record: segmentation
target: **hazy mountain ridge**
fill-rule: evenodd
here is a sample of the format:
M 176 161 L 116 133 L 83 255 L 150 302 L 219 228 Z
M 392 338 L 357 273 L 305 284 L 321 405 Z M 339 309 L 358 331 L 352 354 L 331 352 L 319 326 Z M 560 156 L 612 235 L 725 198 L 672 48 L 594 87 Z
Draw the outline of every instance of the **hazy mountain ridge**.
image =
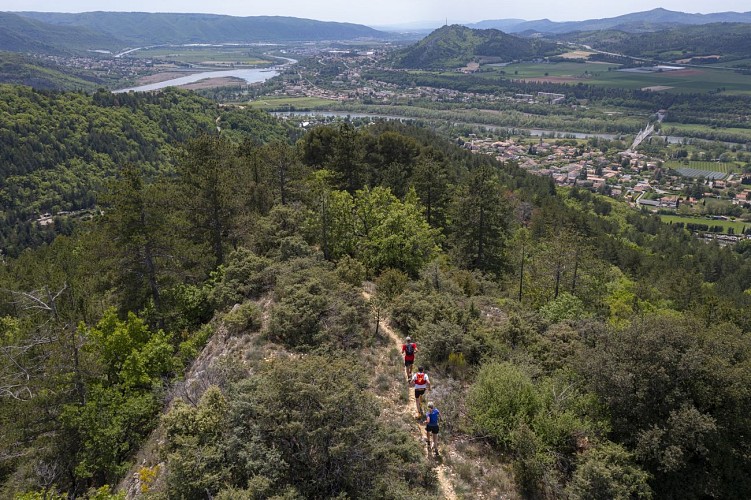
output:
M 52 54 L 69 54 L 83 51 L 87 49 L 106 49 L 121 46 L 122 42 L 111 36 L 85 27 L 79 27 L 60 25 L 53 25 L 12 13 L 0 12 L 0 50 L 16 52 L 28 52 Z
M 621 29 L 625 31 L 644 31 L 644 26 L 653 25 L 655 30 L 682 25 L 697 25 L 724 22 L 740 23 L 751 23 L 751 12 L 740 13 L 736 12 L 725 12 L 705 14 L 694 14 L 668 10 L 661 7 L 647 11 L 637 12 L 609 18 L 574 21 L 558 22 L 547 19 L 524 21 L 514 24 L 513 19 L 487 20 L 465 25 L 471 28 L 491 28 L 502 29 L 509 33 L 535 32 L 560 34 L 577 31 L 592 31 L 608 29 Z
M 596 49 L 619 53 L 635 57 L 655 58 L 662 60 L 671 60 L 680 58 L 684 59 L 694 57 L 712 57 L 706 62 L 713 62 L 745 59 L 751 51 L 751 25 L 743 23 L 716 23 L 704 25 L 683 26 L 650 33 L 630 33 L 619 30 L 605 30 L 573 33 L 559 36 L 559 39 L 592 46 Z
M 292 17 L 269 16 L 237 17 L 224 15 L 123 12 L 89 12 L 76 14 L 58 13 L 20 12 L 19 15 L 52 25 L 83 28 L 104 33 L 131 44 L 209 43 L 216 42 L 269 42 L 367 38 L 382 38 L 384 33 L 365 26 L 349 23 L 326 22 Z

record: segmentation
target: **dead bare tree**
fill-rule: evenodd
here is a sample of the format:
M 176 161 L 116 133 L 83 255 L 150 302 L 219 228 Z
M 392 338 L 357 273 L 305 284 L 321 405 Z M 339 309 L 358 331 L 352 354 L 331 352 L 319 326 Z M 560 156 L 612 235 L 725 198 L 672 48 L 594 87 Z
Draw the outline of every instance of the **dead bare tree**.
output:
M 29 292 L 3 289 L 11 298 L 11 302 L 19 313 L 16 322 L 7 321 L 2 324 L 3 334 L 0 338 L 0 397 L 27 400 L 35 396 L 35 382 L 45 374 L 45 369 L 55 346 L 60 345 L 72 351 L 75 390 L 83 397 L 83 385 L 80 377 L 79 360 L 80 342 L 72 325 L 64 321 L 59 311 L 58 302 L 68 288 L 65 283 L 60 289 L 54 292 L 47 287 Z M 22 332 L 19 323 L 24 319 L 29 320 L 30 325 Z

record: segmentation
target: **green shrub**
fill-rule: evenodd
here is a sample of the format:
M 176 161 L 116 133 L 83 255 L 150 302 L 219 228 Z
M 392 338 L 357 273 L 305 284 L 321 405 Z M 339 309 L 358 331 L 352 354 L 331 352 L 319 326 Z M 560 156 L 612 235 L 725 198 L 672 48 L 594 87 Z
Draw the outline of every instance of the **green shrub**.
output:
M 482 356 L 483 346 L 478 338 L 470 332 L 465 332 L 461 326 L 447 321 L 441 321 L 437 323 L 426 323 L 419 326 L 414 334 L 420 343 L 421 357 L 428 365 L 435 366 L 448 364 L 451 355 L 460 355 L 465 363 L 478 364 Z
M 567 495 L 573 500 L 595 500 L 604 498 L 617 499 L 652 498 L 653 494 L 648 484 L 650 476 L 635 463 L 633 455 L 624 449 L 621 445 L 610 442 L 605 442 L 586 451 L 566 488 Z
M 165 313 L 165 326 L 174 331 L 194 328 L 209 321 L 214 313 L 210 287 L 181 284 L 165 291 L 162 295 Z M 154 325 L 154 320 L 158 319 L 159 312 L 152 308 L 147 308 L 145 320 Z
M 403 293 L 409 280 L 408 276 L 402 271 L 395 269 L 387 269 L 381 273 L 375 282 L 376 286 L 377 294 L 385 303 L 390 303 Z
M 269 338 L 273 341 L 279 342 L 290 348 L 301 350 L 308 350 L 320 344 L 321 321 L 328 308 L 329 302 L 329 291 L 324 288 L 318 280 L 313 279 L 306 283 L 294 285 L 283 291 L 284 295 L 271 311 L 269 326 Z
M 261 328 L 262 320 L 262 311 L 256 303 L 252 302 L 245 302 L 245 303 L 237 305 L 228 313 L 224 317 L 224 322 L 230 335 L 235 335 L 247 331 L 257 331 Z
M 355 287 L 360 287 L 365 279 L 366 277 L 366 269 L 364 264 L 358 260 L 346 255 L 337 262 L 336 269 L 336 273 L 341 281 Z
M 268 267 L 272 264 L 269 259 L 259 256 L 244 248 L 239 248 L 229 255 L 225 264 L 215 273 L 214 280 L 215 284 L 211 294 L 211 298 L 217 308 L 221 309 L 242 302 L 247 299 L 254 299 L 270 289 L 274 282 L 273 272 Z
M 576 320 L 584 318 L 587 316 L 583 302 L 575 296 L 567 292 L 563 292 L 554 300 L 541 307 L 539 311 L 540 315 L 549 323 L 557 323 L 566 320 Z
M 298 236 L 291 236 L 282 239 L 279 244 L 279 251 L 280 255 L 279 258 L 282 262 L 296 258 L 301 258 L 310 256 L 314 254 L 314 249 L 304 240 Z
M 391 307 L 391 321 L 404 335 L 413 335 L 422 323 L 437 323 L 444 320 L 456 323 L 460 315 L 459 309 L 452 297 L 447 294 L 417 290 L 406 290 Z
M 511 446 L 511 433 L 518 428 L 520 423 L 531 423 L 533 419 L 543 408 L 543 399 L 531 379 L 518 368 L 509 363 L 495 363 L 485 365 L 481 368 L 476 381 L 471 387 L 468 398 L 468 407 L 473 427 L 478 434 L 490 436 L 497 444 Z
M 544 441 L 524 423 L 520 422 L 518 426 L 510 435 L 510 440 L 515 453 L 512 468 L 516 482 L 518 486 L 526 498 L 544 497 L 553 495 L 545 495 L 547 486 L 557 483 L 554 481 L 545 481 L 546 477 L 554 473 L 554 459 L 546 450 Z
M 215 325 L 208 323 L 203 325 L 195 332 L 189 335 L 187 339 L 180 343 L 178 350 L 178 358 L 183 366 L 188 366 L 197 356 L 200 351 L 204 347 L 215 331 Z

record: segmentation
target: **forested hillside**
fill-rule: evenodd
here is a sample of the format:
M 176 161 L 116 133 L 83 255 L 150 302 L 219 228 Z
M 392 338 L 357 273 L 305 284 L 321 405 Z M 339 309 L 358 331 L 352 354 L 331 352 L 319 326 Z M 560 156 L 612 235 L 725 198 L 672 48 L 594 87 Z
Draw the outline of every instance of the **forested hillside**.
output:
M 105 49 L 113 49 L 121 47 L 122 42 L 101 32 L 84 27 L 63 26 L 50 24 L 13 13 L 0 12 L 0 50 L 27 53 L 64 54 L 83 53 L 88 50 Z
M 248 131 L 252 127 L 260 141 L 274 136 L 287 137 L 284 129 L 265 115 L 249 113 L 238 114 L 220 109 L 212 102 L 184 92 L 169 90 L 157 96 L 145 94 L 111 94 L 105 90 L 94 94 L 42 92 L 19 86 L 1 85 L 0 90 L 0 203 L 0 245 L 5 255 L 16 255 L 26 247 L 49 241 L 58 232 L 69 232 L 70 217 L 65 217 L 66 213 L 92 209 L 105 180 L 126 164 L 138 165 L 149 176 L 172 169 L 178 145 L 190 137 L 215 130 L 218 121 L 233 135 L 235 129 Z M 55 217 L 48 226 L 40 225 L 37 221 L 45 212 Z
M 465 67 L 468 63 L 482 60 L 486 62 L 502 62 L 539 57 L 556 53 L 557 49 L 556 45 L 547 41 L 528 39 L 510 35 L 494 29 L 486 30 L 475 30 L 457 25 L 441 27 L 414 45 L 396 53 L 394 57 L 394 66 L 401 68 L 430 69 Z
M 109 159 L 114 176 L 96 201 L 102 211 L 67 235 L 7 260 L 0 270 L 0 426 L 0 496 L 114 498 L 117 485 L 150 498 L 399 498 L 439 495 L 436 459 L 426 457 L 414 434 L 416 423 L 393 407 L 393 400 L 409 403 L 399 354 L 376 324 L 385 317 L 399 336 L 411 335 L 435 386 L 430 395 L 442 413 L 440 444 L 456 491 L 469 498 L 743 498 L 751 495 L 751 339 L 751 244 L 720 247 L 587 190 L 557 190 L 550 180 L 457 147 L 424 128 L 387 122 L 359 128 L 345 122 L 293 136 L 254 115 L 228 113 L 218 134 L 204 101 L 177 91 L 150 97 L 50 95 L 9 88 L 9 95 L 52 113 L 67 103 L 100 107 L 108 142 L 129 141 L 120 113 L 134 123 L 173 109 L 154 133 L 171 139 L 166 150 L 135 142 Z M 42 134 L 32 117 L 23 122 L 25 135 Z

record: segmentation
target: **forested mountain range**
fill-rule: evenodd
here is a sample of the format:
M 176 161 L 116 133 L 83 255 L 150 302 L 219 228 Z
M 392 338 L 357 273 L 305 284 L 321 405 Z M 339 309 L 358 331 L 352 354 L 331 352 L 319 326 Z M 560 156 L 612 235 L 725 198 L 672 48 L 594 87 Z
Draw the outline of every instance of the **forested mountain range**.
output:
M 559 50 L 555 43 L 539 40 L 522 38 L 493 29 L 485 30 L 474 30 L 457 24 L 440 28 L 415 44 L 396 53 L 394 57 L 394 66 L 404 68 L 438 69 L 462 67 L 471 62 L 505 62 L 521 59 L 527 59 L 555 54 Z
M 234 42 L 238 43 L 337 40 L 363 38 L 382 38 L 384 33 L 362 25 L 347 23 L 327 22 L 289 17 L 269 16 L 238 17 L 222 15 L 200 14 L 117 12 L 60 13 L 18 12 L 19 16 L 55 27 L 50 30 L 62 30 L 99 33 L 112 39 L 107 47 L 111 47 L 116 43 L 122 43 L 119 47 L 164 44 L 209 43 Z M 102 48 L 89 45 L 85 48 Z
M 413 434 L 416 424 L 391 405 L 407 400 L 400 358 L 375 322 L 386 317 L 399 336 L 412 335 L 436 388 L 431 394 L 442 412 L 441 440 L 449 467 L 472 464 L 451 477 L 472 494 L 588 498 L 748 497 L 751 424 L 751 244 L 720 247 L 607 198 L 580 189 L 557 190 L 551 180 L 464 150 L 426 128 L 386 122 L 360 128 L 345 122 L 296 133 L 268 116 L 242 112 L 221 114 L 221 134 L 215 128 L 216 107 L 186 92 L 166 91 L 158 95 L 54 94 L 6 86 L 3 115 L 17 118 L 2 127 L 8 179 L 26 175 L 11 197 L 56 191 L 31 180 L 67 186 L 59 199 L 91 203 L 89 185 L 101 183 L 94 216 L 47 244 L 5 257 L 0 273 L 0 497 L 118 499 L 112 492 L 124 476 L 154 498 L 231 498 L 398 497 L 439 494 L 435 464 Z
M 122 46 L 122 42 L 115 37 L 98 30 L 80 26 L 55 25 L 14 13 L 0 12 L 0 50 L 4 51 L 70 55 L 76 53 L 83 53 L 87 50 L 106 49 L 114 49 Z
M 736 12 L 727 12 L 704 14 L 672 11 L 662 8 L 657 8 L 647 11 L 637 12 L 609 18 L 579 21 L 557 22 L 546 19 L 528 21 L 514 20 L 487 20 L 466 25 L 471 28 L 480 29 L 496 28 L 509 33 L 537 33 L 560 34 L 581 31 L 616 30 L 630 32 L 656 31 L 682 25 L 698 25 L 716 23 L 751 23 L 751 12 L 740 13 Z

